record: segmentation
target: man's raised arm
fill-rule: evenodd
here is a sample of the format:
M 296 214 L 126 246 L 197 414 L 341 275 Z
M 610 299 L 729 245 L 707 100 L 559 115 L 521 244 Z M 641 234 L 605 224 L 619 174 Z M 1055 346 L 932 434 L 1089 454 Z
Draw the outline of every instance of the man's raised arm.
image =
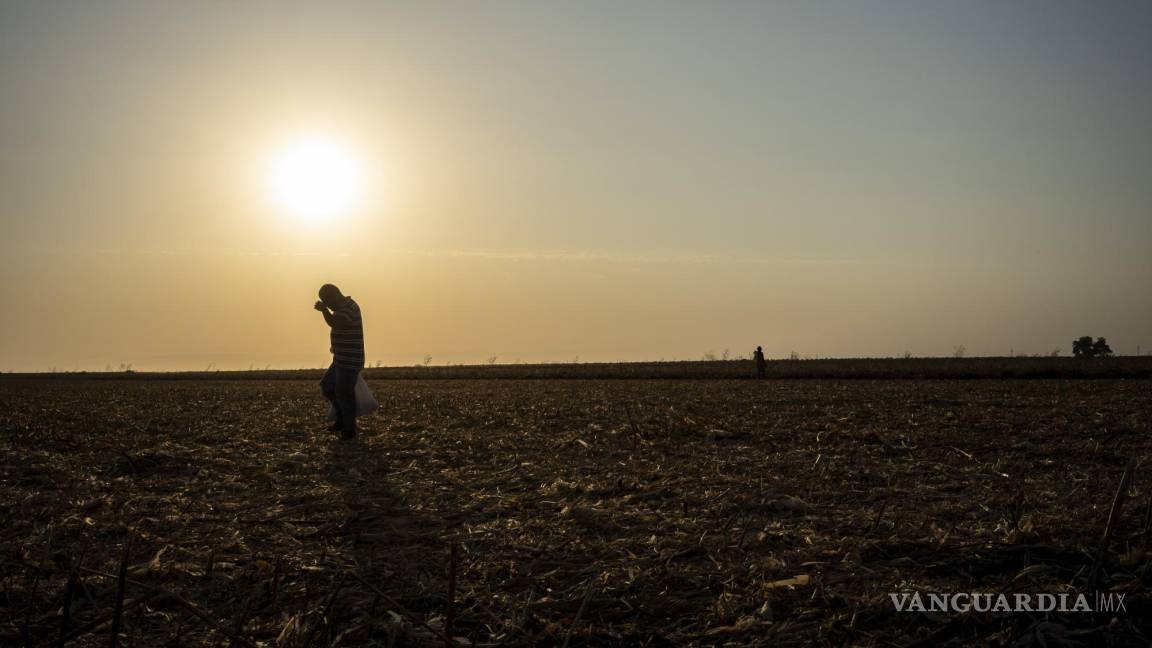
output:
M 331 327 L 337 327 L 337 325 L 346 325 L 350 323 L 347 317 L 343 314 L 337 314 L 331 311 L 324 305 L 322 301 L 317 301 L 314 306 L 314 308 L 322 313 L 327 324 Z

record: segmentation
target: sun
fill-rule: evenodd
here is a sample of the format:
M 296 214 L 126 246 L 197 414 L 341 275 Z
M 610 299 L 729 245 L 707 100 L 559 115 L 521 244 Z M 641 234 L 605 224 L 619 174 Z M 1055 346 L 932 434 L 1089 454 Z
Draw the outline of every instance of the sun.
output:
M 346 145 L 337 139 L 321 135 L 306 135 L 286 142 L 270 157 L 266 172 L 266 189 L 270 200 L 287 214 L 307 223 L 321 223 L 346 214 L 357 207 L 364 195 L 364 170 L 361 162 Z

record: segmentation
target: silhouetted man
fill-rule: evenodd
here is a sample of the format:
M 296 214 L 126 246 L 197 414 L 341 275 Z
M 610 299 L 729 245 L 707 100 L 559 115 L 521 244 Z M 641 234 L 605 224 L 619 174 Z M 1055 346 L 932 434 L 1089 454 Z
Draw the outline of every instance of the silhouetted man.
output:
M 331 352 L 334 360 L 320 383 L 323 395 L 332 403 L 336 412 L 336 421 L 328 427 L 328 431 L 340 431 L 345 439 L 355 438 L 357 431 L 355 386 L 365 362 L 362 319 L 359 306 L 351 297 L 343 295 L 337 287 L 331 284 L 324 284 L 319 291 L 320 300 L 313 307 L 322 313 L 330 329 Z
M 766 374 L 766 361 L 761 347 L 758 345 L 753 355 L 756 367 L 756 376 L 759 380 L 765 378 Z

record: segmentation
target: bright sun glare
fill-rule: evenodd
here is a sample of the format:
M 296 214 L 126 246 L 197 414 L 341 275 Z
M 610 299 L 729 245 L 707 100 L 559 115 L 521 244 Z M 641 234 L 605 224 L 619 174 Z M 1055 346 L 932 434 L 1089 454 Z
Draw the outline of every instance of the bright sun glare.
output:
M 266 187 L 271 200 L 287 213 L 303 221 L 312 223 L 323 222 L 346 213 L 358 205 L 364 190 L 364 172 L 360 161 L 340 141 L 324 136 L 313 135 L 297 138 L 287 143 L 273 155 L 267 168 Z

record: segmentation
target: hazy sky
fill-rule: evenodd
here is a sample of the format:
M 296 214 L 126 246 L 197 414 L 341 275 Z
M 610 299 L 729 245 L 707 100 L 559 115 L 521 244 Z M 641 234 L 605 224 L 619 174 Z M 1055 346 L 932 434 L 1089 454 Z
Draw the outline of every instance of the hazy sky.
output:
M 177 369 L 320 366 L 327 363 L 327 328 L 312 306 L 320 283 L 335 282 L 362 305 L 369 363 L 445 362 L 699 358 L 705 351 L 835 356 L 948 355 L 962 343 L 970 355 L 1049 352 L 1080 335 L 1106 336 L 1118 354 L 1152 350 L 1152 3 L 1021 1 L 669 2 L 0 2 L 0 299 L 0 370 L 136 368 Z M 301 223 L 270 200 L 264 177 L 282 143 L 312 133 L 343 142 L 363 167 L 367 191 L 356 208 L 329 221 Z

